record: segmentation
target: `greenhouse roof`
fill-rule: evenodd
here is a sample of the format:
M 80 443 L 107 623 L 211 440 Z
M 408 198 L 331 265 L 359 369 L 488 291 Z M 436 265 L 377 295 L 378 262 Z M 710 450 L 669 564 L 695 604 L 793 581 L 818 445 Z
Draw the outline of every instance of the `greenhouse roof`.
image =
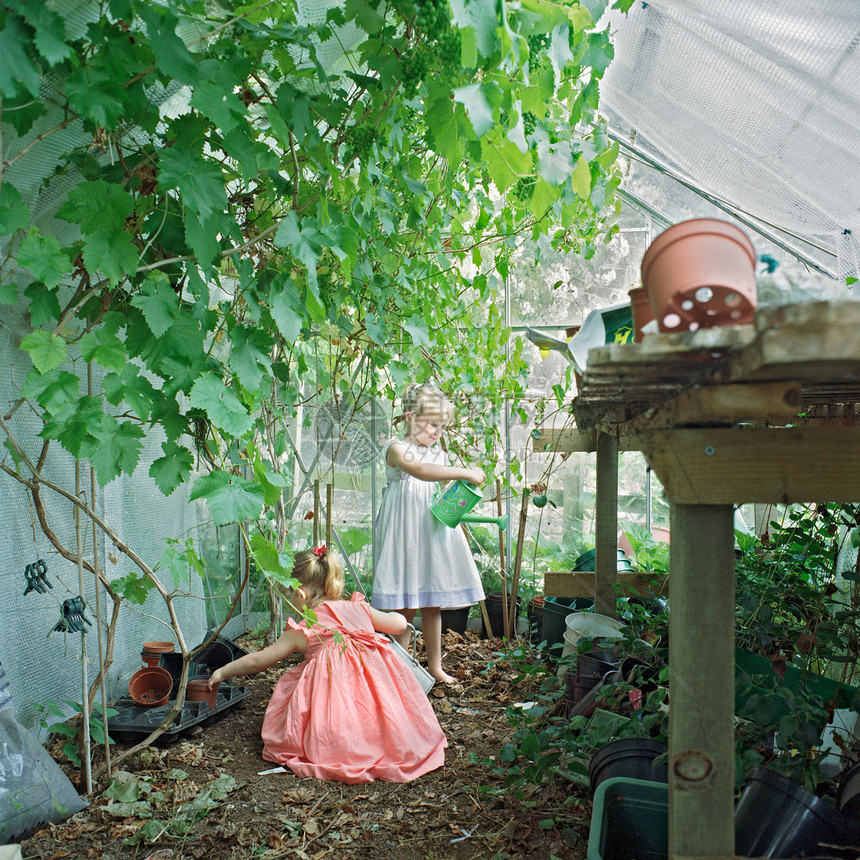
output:
M 860 275 L 860 145 L 860 5 L 831 0 L 812 5 L 804 0 L 759 0 L 745 5 L 732 0 L 658 0 L 636 3 L 626 15 L 610 12 L 606 18 L 614 33 L 615 57 L 604 77 L 600 100 L 613 135 L 634 160 L 623 192 L 669 224 L 691 215 L 688 190 L 694 191 L 820 270 L 838 278 Z

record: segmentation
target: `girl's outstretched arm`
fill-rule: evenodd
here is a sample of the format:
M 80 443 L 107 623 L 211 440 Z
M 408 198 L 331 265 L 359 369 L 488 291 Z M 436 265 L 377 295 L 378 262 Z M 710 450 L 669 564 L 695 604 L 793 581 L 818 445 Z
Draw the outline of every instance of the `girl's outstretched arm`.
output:
M 423 462 L 412 456 L 409 446 L 401 442 L 396 442 L 390 446 L 386 458 L 389 465 L 393 466 L 410 475 L 424 481 L 445 481 L 461 479 L 476 485 L 483 483 L 485 479 L 484 473 L 476 469 Z
M 370 610 L 373 626 L 376 631 L 393 635 L 397 635 L 406 631 L 408 623 L 405 617 L 397 612 L 381 611 L 371 607 Z
M 211 690 L 216 684 L 236 675 L 251 674 L 264 670 L 290 655 L 296 650 L 306 651 L 307 647 L 307 639 L 305 633 L 299 630 L 287 629 L 281 635 L 277 641 L 272 645 L 259 651 L 247 654 L 221 667 L 214 672 L 207 683 Z

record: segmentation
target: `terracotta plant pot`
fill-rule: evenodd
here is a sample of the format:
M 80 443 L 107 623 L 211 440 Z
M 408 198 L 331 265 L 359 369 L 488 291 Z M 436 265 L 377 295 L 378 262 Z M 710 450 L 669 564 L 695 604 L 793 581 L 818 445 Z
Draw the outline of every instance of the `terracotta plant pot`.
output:
M 141 669 L 134 673 L 129 681 L 128 688 L 129 695 L 139 705 L 153 707 L 165 704 L 168 700 L 172 685 L 172 677 L 166 669 L 150 666 Z
M 210 690 L 208 687 L 208 677 L 193 677 L 188 679 L 186 691 L 186 701 L 198 701 L 207 703 L 209 707 L 214 708 L 216 703 L 219 684 Z
M 654 315 L 647 292 L 644 287 L 635 287 L 627 292 L 630 297 L 634 334 L 634 342 L 641 342 L 643 336 L 642 331 L 643 327 L 648 323 L 654 320 Z
M 145 665 L 155 667 L 159 667 L 159 661 L 161 653 L 169 653 L 173 652 L 175 648 L 174 643 L 161 641 L 143 642 L 141 654 L 142 659 Z
M 642 283 L 647 292 L 654 315 L 661 332 L 676 332 L 723 325 L 737 325 L 751 322 L 756 303 L 755 266 L 756 256 L 754 247 L 745 233 L 730 223 L 715 219 L 693 219 L 672 226 L 658 236 L 645 252 L 641 264 Z

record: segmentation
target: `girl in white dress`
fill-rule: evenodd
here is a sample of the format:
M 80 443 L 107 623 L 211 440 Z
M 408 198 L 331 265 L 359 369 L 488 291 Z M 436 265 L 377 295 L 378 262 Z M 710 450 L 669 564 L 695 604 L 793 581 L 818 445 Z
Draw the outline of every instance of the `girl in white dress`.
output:
M 402 404 L 407 431 L 405 439 L 390 439 L 384 447 L 387 481 L 376 523 L 375 555 L 372 606 L 379 609 L 396 610 L 411 622 L 420 607 L 429 673 L 439 682 L 452 683 L 455 679 L 443 670 L 441 656 L 441 608 L 470 605 L 484 598 L 479 575 L 465 536 L 461 529 L 444 525 L 433 516 L 430 509 L 441 482 L 461 479 L 479 486 L 485 479 L 480 470 L 450 465 L 447 455 L 438 443 L 444 428 L 452 416 L 452 405 L 443 393 L 430 384 L 410 383 L 403 393 Z M 398 637 L 404 646 L 408 646 L 408 632 Z

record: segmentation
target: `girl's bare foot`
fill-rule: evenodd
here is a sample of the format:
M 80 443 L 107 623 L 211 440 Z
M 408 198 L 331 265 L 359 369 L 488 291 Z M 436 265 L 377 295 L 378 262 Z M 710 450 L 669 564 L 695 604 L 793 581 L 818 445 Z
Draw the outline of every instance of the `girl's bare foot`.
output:
M 433 678 L 440 683 L 449 684 L 457 683 L 457 679 L 449 675 L 441 669 L 437 671 L 429 670 Z

